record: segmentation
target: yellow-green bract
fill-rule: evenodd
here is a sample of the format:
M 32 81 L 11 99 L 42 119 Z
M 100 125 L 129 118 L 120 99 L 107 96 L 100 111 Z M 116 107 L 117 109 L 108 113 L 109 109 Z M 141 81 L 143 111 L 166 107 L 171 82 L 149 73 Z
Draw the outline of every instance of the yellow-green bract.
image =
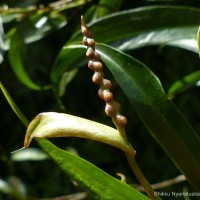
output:
M 120 134 L 116 129 L 110 127 L 93 121 L 82 118 L 67 114 L 62 113 L 50 112 L 41 113 L 34 118 L 29 125 L 26 134 L 24 142 L 24 147 L 28 147 L 32 139 L 36 137 L 36 138 L 40 137 L 44 138 L 59 137 L 79 137 L 94 140 L 100 141 L 118 148 L 130 154 L 134 155 L 134 151 L 128 141 L 124 138 Z

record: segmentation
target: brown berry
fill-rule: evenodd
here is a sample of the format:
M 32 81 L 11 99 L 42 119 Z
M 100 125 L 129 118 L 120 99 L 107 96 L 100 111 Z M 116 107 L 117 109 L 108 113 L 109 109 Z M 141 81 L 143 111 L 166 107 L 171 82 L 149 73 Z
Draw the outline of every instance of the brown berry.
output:
M 94 47 L 95 46 L 95 42 L 94 39 L 90 38 L 87 39 L 88 46 Z
M 91 59 L 88 63 L 88 67 L 92 70 L 94 70 L 94 63 Z
M 111 104 L 106 104 L 105 109 L 106 114 L 110 117 L 114 117 L 116 113 Z
M 82 42 L 85 46 L 88 46 L 88 42 L 86 37 L 84 35 Z
M 95 72 L 96 71 L 101 71 L 103 68 L 103 66 L 101 62 L 97 61 L 96 60 L 93 64 Z
M 95 54 L 95 52 L 93 48 L 92 47 L 88 47 L 87 49 L 86 56 L 87 57 L 91 59 L 94 58 Z
M 102 83 L 102 79 L 103 79 L 102 73 L 98 72 L 95 72 L 92 78 L 92 80 L 95 84 L 100 85 Z
M 95 59 L 96 61 L 100 61 L 100 54 L 96 52 L 95 53 Z
M 104 90 L 100 89 L 98 91 L 98 95 L 103 101 L 104 99 L 104 92 L 103 94 Z
M 112 88 L 112 84 L 110 80 L 106 79 L 103 79 L 103 86 L 105 89 L 110 90 Z
M 106 90 L 105 89 L 103 93 L 104 97 L 104 101 L 107 103 L 111 103 L 109 102 L 113 101 L 114 98 L 112 93 L 110 91 Z
M 120 126 L 124 128 L 127 124 L 127 118 L 119 114 L 117 114 L 116 118 L 117 122 Z

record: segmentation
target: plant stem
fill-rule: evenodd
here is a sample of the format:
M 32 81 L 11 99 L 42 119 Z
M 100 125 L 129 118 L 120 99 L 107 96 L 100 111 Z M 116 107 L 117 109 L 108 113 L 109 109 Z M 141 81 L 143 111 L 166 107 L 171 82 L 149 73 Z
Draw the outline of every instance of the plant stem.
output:
M 145 191 L 152 200 L 161 200 L 159 196 L 155 196 L 154 194 L 154 190 L 152 188 L 150 184 L 145 177 L 137 163 L 135 159 L 136 158 L 131 155 L 127 153 L 126 152 L 126 156 L 130 166 L 136 177 L 140 183 L 144 188 Z

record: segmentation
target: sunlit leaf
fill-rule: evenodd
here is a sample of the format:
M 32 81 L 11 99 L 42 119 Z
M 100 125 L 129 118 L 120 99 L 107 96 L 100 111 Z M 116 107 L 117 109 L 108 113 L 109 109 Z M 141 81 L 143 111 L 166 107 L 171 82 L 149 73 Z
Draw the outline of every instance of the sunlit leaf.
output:
M 110 127 L 93 121 L 63 113 L 48 112 L 46 113 L 41 113 L 34 118 L 29 125 L 26 134 L 24 143 L 24 147 L 28 147 L 32 139 L 40 137 L 44 138 L 61 137 L 78 137 L 95 140 L 114 146 L 121 149 L 127 153 L 134 154 L 132 147 L 130 146 L 128 142 L 117 130 Z
M 128 185 L 112 177 L 92 164 L 74 155 L 62 150 L 58 148 L 48 141 L 41 138 L 37 140 L 42 147 L 59 166 L 62 170 L 66 173 L 91 195 L 95 199 L 100 199 L 109 200 L 113 199 L 120 200 L 129 200 L 127 199 L 136 200 L 148 200 L 149 198 L 147 197 Z

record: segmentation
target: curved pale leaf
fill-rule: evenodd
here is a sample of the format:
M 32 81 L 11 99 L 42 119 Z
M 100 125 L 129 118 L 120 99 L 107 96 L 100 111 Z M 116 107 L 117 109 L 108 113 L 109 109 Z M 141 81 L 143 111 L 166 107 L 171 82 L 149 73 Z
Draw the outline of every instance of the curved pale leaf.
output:
M 200 166 L 200 140 L 189 124 L 171 101 L 169 101 L 158 79 L 145 65 L 129 56 L 108 46 L 101 44 L 97 44 L 96 47 L 100 54 L 102 59 L 109 68 L 117 81 L 141 119 L 149 131 L 170 157 L 179 170 L 184 174 L 190 182 L 196 189 L 200 190 L 200 176 L 199 172 Z M 83 45 L 72 45 L 65 48 L 67 52 L 71 51 L 70 55 L 82 49 L 82 54 L 84 50 Z M 65 57 L 66 61 L 66 68 L 68 68 L 72 60 L 76 58 Z M 77 59 L 80 57 L 77 54 Z
M 103 142 L 116 147 L 130 154 L 134 154 L 134 151 L 127 140 L 121 136 L 119 132 L 115 129 L 93 121 L 82 118 L 67 114 L 61 113 L 49 112 L 47 113 L 41 113 L 35 117 L 29 125 L 26 134 L 24 143 L 24 147 L 28 147 L 32 139 L 32 138 L 36 138 L 41 137 L 41 138 L 60 137 L 79 137 L 98 141 Z
M 104 43 L 108 43 L 116 48 L 123 50 L 127 50 L 136 48 L 148 45 L 157 44 L 165 44 L 177 41 L 189 40 L 188 39 L 196 40 L 196 34 L 199 26 L 200 10 L 193 8 L 189 7 L 171 6 L 149 6 L 123 11 L 117 12 L 107 16 L 88 24 L 89 29 L 93 34 L 96 41 Z M 77 32 L 71 39 L 71 41 L 67 44 L 74 42 L 79 42 L 82 40 L 82 36 L 80 32 Z M 186 48 L 187 43 L 181 43 L 179 42 L 178 47 Z M 190 50 L 197 52 L 197 44 Z M 190 46 L 187 47 L 190 49 Z

